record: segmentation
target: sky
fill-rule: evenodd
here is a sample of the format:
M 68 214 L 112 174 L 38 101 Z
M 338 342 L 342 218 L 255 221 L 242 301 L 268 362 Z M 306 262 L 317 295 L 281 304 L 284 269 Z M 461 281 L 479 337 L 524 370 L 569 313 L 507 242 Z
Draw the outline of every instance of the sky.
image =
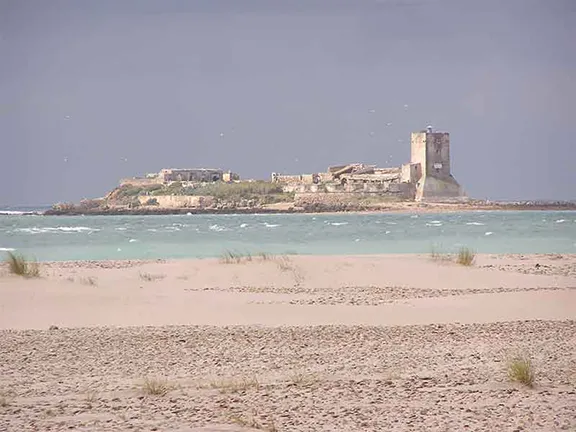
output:
M 576 1 L 569 0 L 0 0 L 0 206 L 43 205 L 102 196 L 122 179 L 168 168 L 211 167 L 235 171 L 245 178 L 269 179 L 271 172 L 306 173 L 325 171 L 329 165 L 356 162 L 395 167 L 410 160 L 410 133 L 429 126 L 451 133 L 452 172 L 471 197 L 499 200 L 576 199 Z

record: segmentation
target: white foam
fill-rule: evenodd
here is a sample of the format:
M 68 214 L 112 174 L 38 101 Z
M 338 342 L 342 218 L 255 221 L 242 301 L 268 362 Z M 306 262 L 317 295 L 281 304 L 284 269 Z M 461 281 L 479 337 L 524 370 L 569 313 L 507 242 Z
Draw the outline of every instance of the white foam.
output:
M 188 216 L 191 216 L 192 214 L 193 213 L 189 212 L 185 214 Z
M 348 224 L 348 222 L 333 222 L 331 223 L 330 224 L 330 225 L 335 226 L 349 225 Z
M 412 215 L 411 218 L 419 218 L 419 215 Z
M 486 231 L 485 236 L 488 236 L 493 235 L 493 232 L 487 232 Z
M 4 251 L 7 252 L 11 251 L 15 251 L 15 249 L 13 248 L 8 248 L 0 247 L 0 251 Z
M 139 240 L 135 239 L 132 238 L 130 239 L 129 240 L 130 243 L 136 242 Z
M 355 238 L 355 242 L 359 242 L 360 240 L 358 237 L 356 240 Z
M 482 226 L 486 225 L 484 223 L 476 222 L 470 222 L 466 223 L 466 225 L 478 226 Z
M 116 230 L 121 231 L 125 231 L 128 229 L 124 227 L 119 227 L 117 228 L 116 229 Z
M 386 231 L 385 234 L 389 234 L 392 232 L 390 231 Z
M 239 226 L 242 228 L 245 228 L 249 225 L 247 223 L 243 223 Z
M 100 230 L 96 228 L 84 227 L 83 226 L 75 227 L 62 226 L 60 227 L 45 227 L 41 228 L 39 227 L 23 228 L 19 228 L 14 231 L 21 232 L 32 234 L 55 233 L 80 233 L 85 232 L 90 233 L 95 232 Z
M 386 224 L 391 225 L 397 225 L 397 223 L 395 222 L 386 222 Z
M 426 226 L 433 227 L 439 227 L 443 225 L 442 223 L 436 223 L 432 222 L 430 223 L 426 223 Z
M 269 228 L 274 228 L 280 226 L 279 224 L 271 224 L 265 223 L 265 226 Z
M 560 219 L 555 221 L 557 222 L 555 223 L 563 223 L 567 221 L 564 219 Z
M 175 226 L 168 226 L 164 228 L 167 231 L 180 231 L 181 229 L 179 227 Z
M 218 232 L 226 231 L 227 229 L 224 227 L 220 226 L 216 224 L 209 226 L 209 228 L 210 230 Z

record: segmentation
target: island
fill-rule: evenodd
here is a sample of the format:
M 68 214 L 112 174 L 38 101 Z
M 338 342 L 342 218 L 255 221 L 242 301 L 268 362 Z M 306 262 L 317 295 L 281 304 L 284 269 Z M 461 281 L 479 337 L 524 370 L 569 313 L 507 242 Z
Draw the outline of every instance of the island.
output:
M 43 214 L 50 215 L 76 215 L 83 214 L 106 215 L 184 214 L 277 213 L 356 212 L 376 211 L 435 212 L 477 210 L 576 210 L 576 202 L 497 202 L 469 198 L 451 172 L 450 137 L 449 132 L 435 132 L 430 125 L 425 129 L 411 134 L 411 157 L 409 162 L 398 167 L 381 167 L 360 163 L 351 163 L 329 166 L 325 172 L 291 175 L 273 172 L 268 180 L 241 179 L 235 172 L 209 168 L 165 169 L 139 177 L 122 179 L 117 187 L 102 198 L 82 200 L 78 203 L 57 203 Z

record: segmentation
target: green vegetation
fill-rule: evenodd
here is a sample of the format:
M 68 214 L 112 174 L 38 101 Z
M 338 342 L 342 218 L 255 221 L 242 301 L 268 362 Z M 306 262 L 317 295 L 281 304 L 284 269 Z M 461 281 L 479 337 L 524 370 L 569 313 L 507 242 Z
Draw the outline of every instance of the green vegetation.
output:
M 533 387 L 535 380 L 535 373 L 530 358 L 526 356 L 522 355 L 515 357 L 509 361 L 508 366 L 508 375 L 511 381 L 520 383 L 528 387 Z
M 149 198 L 145 203 L 144 205 L 151 206 L 158 206 L 159 204 L 157 199 L 155 198 Z
M 236 202 L 244 200 L 253 200 L 260 204 L 271 204 L 281 202 L 292 202 L 294 198 L 294 193 L 284 193 L 281 185 L 265 181 L 255 181 L 253 182 L 247 182 L 231 183 L 219 182 L 202 184 L 194 187 L 184 187 L 181 182 L 174 182 L 166 186 L 160 184 L 148 186 L 140 186 L 124 185 L 118 188 L 110 195 L 110 199 L 120 203 L 131 204 L 139 195 L 148 195 L 151 197 L 146 203 L 146 205 L 157 205 L 157 201 L 154 200 L 154 196 L 168 195 L 185 196 L 213 196 L 217 201 L 232 202 Z
M 10 273 L 28 278 L 36 278 L 40 277 L 40 270 L 39 265 L 36 261 L 27 260 L 24 256 L 10 252 L 7 252 L 8 257 L 7 257 L 6 261 Z

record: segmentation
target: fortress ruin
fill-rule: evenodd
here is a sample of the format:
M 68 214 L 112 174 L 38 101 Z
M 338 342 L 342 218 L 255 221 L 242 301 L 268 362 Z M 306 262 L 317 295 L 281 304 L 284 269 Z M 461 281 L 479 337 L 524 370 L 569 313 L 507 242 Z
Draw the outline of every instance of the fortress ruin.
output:
M 149 186 L 158 184 L 163 185 L 167 185 L 176 182 L 180 182 L 184 185 L 189 184 L 223 182 L 233 182 L 241 180 L 239 175 L 230 171 L 225 171 L 221 169 L 197 168 L 177 169 L 173 167 L 168 169 L 162 169 L 157 173 L 150 173 L 143 177 L 126 178 L 120 181 L 120 185 L 143 186 Z
M 384 194 L 409 200 L 424 201 L 455 199 L 461 199 L 465 197 L 464 191 L 451 174 L 450 153 L 450 138 L 448 132 L 433 132 L 430 126 L 425 130 L 411 133 L 411 158 L 410 162 L 399 167 L 387 168 L 379 168 L 374 165 L 369 165 L 354 163 L 329 167 L 327 172 L 310 174 L 294 175 L 284 175 L 272 172 L 271 180 L 275 183 L 281 183 L 285 192 L 295 192 L 299 193 L 314 192 L 348 192 Z

